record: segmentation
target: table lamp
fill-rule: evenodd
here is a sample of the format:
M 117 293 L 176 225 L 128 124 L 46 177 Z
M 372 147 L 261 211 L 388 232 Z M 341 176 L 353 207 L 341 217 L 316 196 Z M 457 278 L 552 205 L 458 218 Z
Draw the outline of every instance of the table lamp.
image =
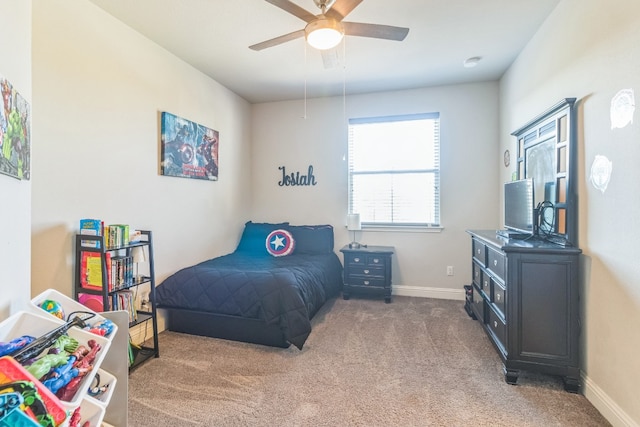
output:
M 361 225 L 360 216 L 357 212 L 352 214 L 348 214 L 347 221 L 347 228 L 349 231 L 353 231 L 353 241 L 349 244 L 349 248 L 360 248 L 361 244 L 355 241 L 356 231 L 361 231 Z
M 144 250 L 143 246 L 136 246 L 131 249 L 132 260 L 135 265 L 135 273 L 134 277 L 135 283 L 140 283 L 143 278 L 139 273 L 138 264 L 141 263 L 147 262 L 146 254 Z

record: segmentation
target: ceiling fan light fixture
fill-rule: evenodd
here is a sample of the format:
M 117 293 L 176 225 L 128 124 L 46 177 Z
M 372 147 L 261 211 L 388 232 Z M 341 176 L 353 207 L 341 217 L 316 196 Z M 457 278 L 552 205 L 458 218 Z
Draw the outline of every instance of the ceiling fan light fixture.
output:
M 341 41 L 344 35 L 344 29 L 341 23 L 333 19 L 320 18 L 308 24 L 305 28 L 305 37 L 309 45 L 319 50 L 325 50 L 330 49 L 338 45 Z

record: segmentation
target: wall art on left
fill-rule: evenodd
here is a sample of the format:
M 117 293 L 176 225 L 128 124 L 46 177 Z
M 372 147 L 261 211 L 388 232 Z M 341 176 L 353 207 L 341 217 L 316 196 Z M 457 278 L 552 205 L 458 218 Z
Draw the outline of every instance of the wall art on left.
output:
M 2 108 L 0 108 L 0 173 L 19 179 L 30 180 L 30 105 L 13 87 L 9 81 L 0 76 L 0 92 L 2 96 Z
M 161 156 L 160 175 L 217 181 L 218 177 L 218 153 L 219 135 L 217 131 L 167 112 L 161 112 Z

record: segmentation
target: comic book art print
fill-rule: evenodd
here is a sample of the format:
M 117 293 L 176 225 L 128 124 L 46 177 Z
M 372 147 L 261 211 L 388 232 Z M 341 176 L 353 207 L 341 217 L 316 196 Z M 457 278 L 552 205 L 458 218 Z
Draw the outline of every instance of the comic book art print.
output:
M 2 98 L 2 108 L 0 108 L 0 173 L 22 180 L 30 180 L 30 104 L 16 91 L 8 80 L 0 76 L 0 91 Z
M 161 165 L 160 169 L 161 175 L 217 181 L 218 177 L 218 154 L 219 132 L 167 112 L 161 112 Z

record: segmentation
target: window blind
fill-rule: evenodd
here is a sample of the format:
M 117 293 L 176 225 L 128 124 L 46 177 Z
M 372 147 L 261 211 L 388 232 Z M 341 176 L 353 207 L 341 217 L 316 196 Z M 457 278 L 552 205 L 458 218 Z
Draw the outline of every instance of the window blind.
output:
M 440 226 L 440 134 L 439 113 L 424 113 L 419 114 L 349 119 L 348 143 L 349 203 L 349 213 L 359 213 L 363 225 L 394 226 Z

